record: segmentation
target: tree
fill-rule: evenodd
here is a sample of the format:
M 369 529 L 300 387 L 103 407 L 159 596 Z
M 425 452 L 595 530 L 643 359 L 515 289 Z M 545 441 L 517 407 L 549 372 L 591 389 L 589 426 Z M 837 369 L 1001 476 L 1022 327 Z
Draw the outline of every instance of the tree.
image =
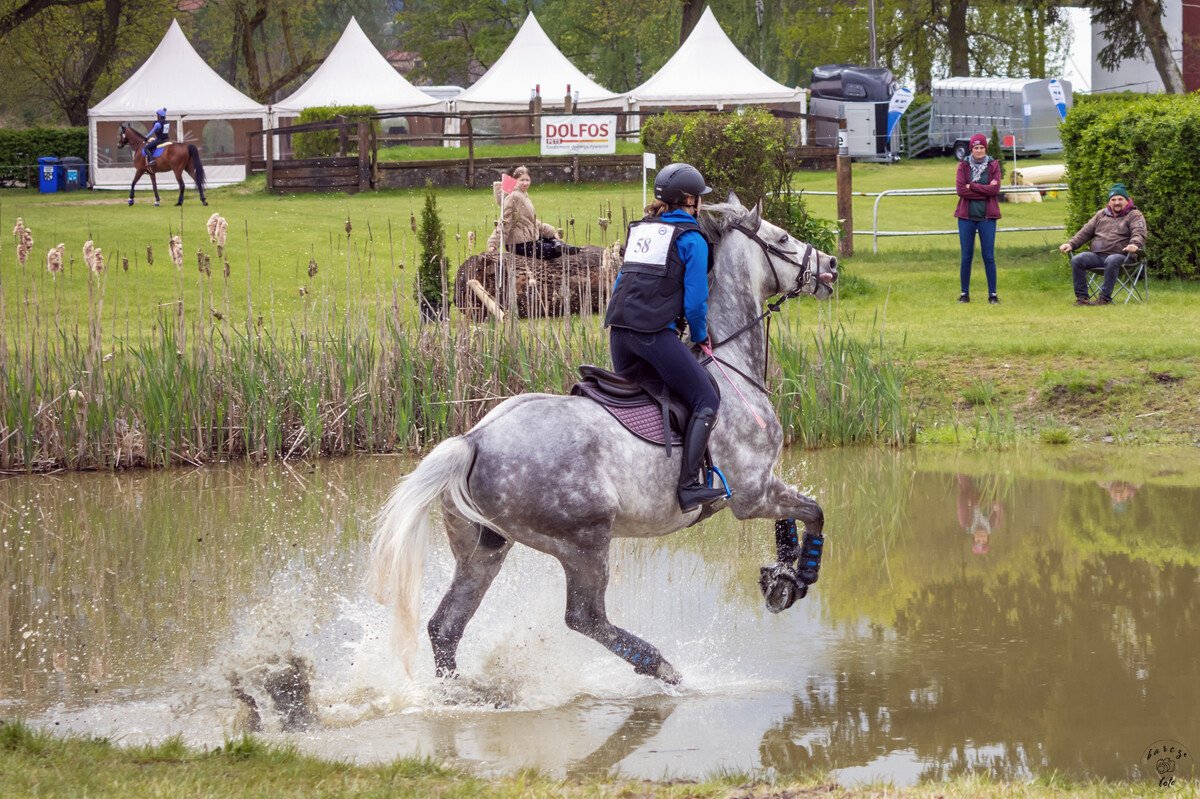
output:
M 445 230 L 440 218 L 435 190 L 431 182 L 427 182 L 425 201 L 422 211 L 419 233 L 421 260 L 418 266 L 418 302 L 422 320 L 444 319 L 445 299 L 443 291 L 445 263 Z
M 406 4 L 396 17 L 398 38 L 405 49 L 420 52 L 424 64 L 413 73 L 416 78 L 467 85 L 472 82 L 472 75 L 491 66 L 509 44 L 531 7 L 523 3 L 509 3 L 499 0 L 415 0 Z
M 1086 0 L 1084 5 L 1092 10 L 1092 21 L 1102 26 L 1102 36 L 1107 43 L 1096 56 L 1103 69 L 1114 72 L 1124 59 L 1143 58 L 1148 50 L 1167 92 L 1175 94 L 1187 94 L 1179 66 L 1171 51 L 1170 45 L 1162 20 L 1164 9 L 1161 0 Z
M 86 125 L 88 109 L 103 93 L 112 88 L 152 50 L 169 21 L 175 5 L 169 0 L 92 0 L 72 5 L 56 4 L 28 18 L 5 37 L 3 51 L 12 68 L 18 68 L 30 79 L 32 95 L 59 109 L 71 125 Z
M 87 4 L 91 0 L 23 0 L 19 2 L 8 2 L 0 3 L 0 34 L 1 39 L 25 23 L 34 19 L 42 13 L 50 9 L 77 6 Z

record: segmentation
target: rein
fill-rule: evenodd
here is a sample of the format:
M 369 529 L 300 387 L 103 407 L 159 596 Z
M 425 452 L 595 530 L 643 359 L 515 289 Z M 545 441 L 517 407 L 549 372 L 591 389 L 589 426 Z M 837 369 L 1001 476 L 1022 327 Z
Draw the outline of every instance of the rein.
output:
M 710 360 L 733 370 L 766 396 L 771 392 L 765 387 L 768 365 L 770 322 L 771 315 L 780 311 L 784 302 L 800 295 L 808 281 L 817 279 L 811 272 L 810 262 L 815 248 L 811 244 L 805 243 L 805 252 L 799 261 L 789 257 L 796 254 L 781 249 L 764 241 L 755 231 L 743 226 L 739 223 L 734 223 L 731 227 L 747 236 L 763 250 L 780 292 L 776 299 L 767 303 L 767 310 L 762 313 L 727 337 L 711 345 L 706 358 L 700 361 L 701 366 L 706 365 Z M 761 383 L 733 365 L 715 355 L 713 351 L 736 338 L 757 325 L 766 319 L 766 346 L 767 350 L 764 354 L 764 371 Z M 786 292 L 782 292 L 782 285 L 772 258 L 772 254 L 801 269 L 795 288 Z

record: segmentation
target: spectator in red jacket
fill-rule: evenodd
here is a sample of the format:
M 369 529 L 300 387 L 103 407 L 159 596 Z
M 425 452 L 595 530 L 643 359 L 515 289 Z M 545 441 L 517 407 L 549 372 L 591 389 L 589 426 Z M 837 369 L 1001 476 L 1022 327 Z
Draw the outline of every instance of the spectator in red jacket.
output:
M 987 138 L 982 134 L 976 134 L 970 138 L 971 152 L 958 166 L 956 184 L 959 200 L 955 215 L 958 221 L 961 254 L 960 271 L 961 292 L 958 302 L 970 303 L 970 280 L 976 234 L 978 234 L 987 280 L 990 304 L 998 304 L 996 268 L 994 250 L 997 222 L 1001 217 L 998 200 L 1000 190 L 1001 164 L 987 154 Z

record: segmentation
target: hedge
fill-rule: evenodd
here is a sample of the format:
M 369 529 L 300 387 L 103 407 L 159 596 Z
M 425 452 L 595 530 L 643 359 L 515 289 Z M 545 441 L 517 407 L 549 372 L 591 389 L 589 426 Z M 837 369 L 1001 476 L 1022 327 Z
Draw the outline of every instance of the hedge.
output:
M 0 180 L 23 180 L 25 173 L 24 166 L 36 164 L 36 159 L 41 156 L 67 157 L 72 156 L 86 159 L 88 154 L 88 131 L 86 127 L 66 128 L 0 129 Z
M 1070 233 L 1080 228 L 1107 200 L 1107 191 L 1114 182 L 1125 182 L 1136 205 L 1146 216 L 1148 232 L 1147 250 L 1156 276 L 1200 279 L 1200 148 L 1200 95 L 1175 95 L 1123 96 L 1102 101 L 1082 103 L 1074 107 L 1061 128 L 1070 191 L 1067 224 Z
M 295 158 L 307 158 L 331 156 L 337 154 L 339 138 L 337 130 L 321 130 L 294 134 L 292 140 Z M 340 115 L 352 118 L 359 116 L 377 114 L 375 106 L 333 106 L 315 107 L 303 109 L 297 121 L 298 124 L 329 121 Z M 352 136 L 349 149 L 357 152 L 357 138 Z M 373 121 L 372 125 L 377 127 L 378 123 Z
M 704 113 L 686 114 L 669 113 L 651 117 L 642 124 L 642 139 L 645 151 L 655 153 L 661 167 L 673 162 L 687 162 L 699 169 L 713 190 L 711 199 L 722 202 L 732 190 L 748 208 L 763 199 L 765 216 L 798 238 L 825 252 L 832 252 L 836 246 L 836 232 L 832 222 L 811 216 L 802 197 L 790 192 L 795 163 L 789 155 L 787 131 L 782 121 L 763 109 L 749 109 L 737 114 Z
M 731 189 L 747 207 L 756 203 L 779 185 L 782 160 L 786 154 L 786 133 L 782 121 L 763 109 L 751 109 L 738 114 L 710 113 L 680 114 L 669 113 L 648 118 L 643 124 L 642 137 L 645 150 L 656 154 L 661 166 L 680 161 L 692 164 L 704 175 L 717 200 L 723 201 Z

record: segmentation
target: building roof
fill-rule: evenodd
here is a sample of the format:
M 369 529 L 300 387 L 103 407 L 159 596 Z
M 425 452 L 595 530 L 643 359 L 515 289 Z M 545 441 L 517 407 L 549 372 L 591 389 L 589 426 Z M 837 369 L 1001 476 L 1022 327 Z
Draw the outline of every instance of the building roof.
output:
M 171 117 L 183 116 L 216 118 L 263 117 L 267 108 L 236 89 L 217 74 L 198 54 L 183 33 L 177 21 L 173 20 L 168 30 L 155 50 L 135 73 L 118 88 L 89 110 L 89 117 L 125 120 L 152 117 L 156 109 L 166 106 Z
M 799 90 L 780 84 L 758 69 L 736 47 L 722 29 L 711 9 L 707 7 L 684 43 L 665 65 L 648 80 L 626 94 L 630 102 L 643 106 L 694 106 L 699 105 L 732 106 L 744 104 L 790 102 L 796 100 Z
M 319 68 L 304 84 L 288 97 L 273 105 L 273 111 L 280 115 L 299 114 L 304 108 L 343 105 L 369 105 L 381 112 L 412 110 L 432 110 L 440 102 L 417 89 L 395 69 L 369 40 L 356 20 L 352 16 L 339 40 Z
M 568 87 L 572 93 L 578 92 L 580 104 L 617 107 L 623 105 L 622 98 L 597 84 L 574 66 L 550 40 L 531 12 L 506 50 L 485 74 L 455 99 L 457 108 L 464 111 L 487 110 L 527 110 L 534 88 L 540 87 L 544 107 L 561 106 Z

